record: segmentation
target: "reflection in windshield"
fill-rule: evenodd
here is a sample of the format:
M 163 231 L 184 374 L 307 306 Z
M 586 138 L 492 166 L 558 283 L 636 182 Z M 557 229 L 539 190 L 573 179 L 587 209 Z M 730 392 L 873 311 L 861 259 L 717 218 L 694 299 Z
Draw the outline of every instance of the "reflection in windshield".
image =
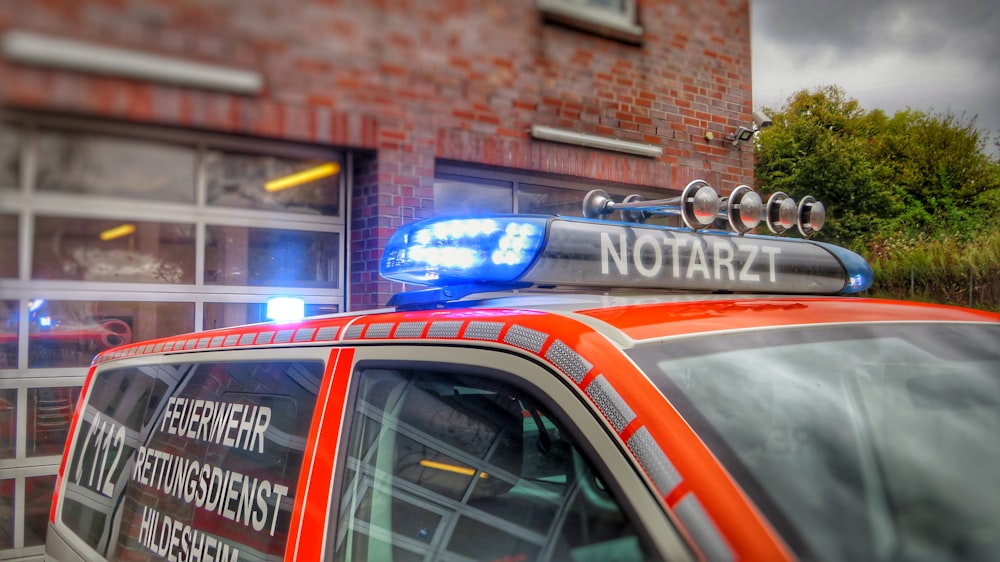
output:
M 948 324 L 880 324 L 800 328 L 699 337 L 638 346 L 631 354 L 675 404 L 746 489 L 801 554 L 827 560 L 1000 560 L 1000 381 L 1000 326 Z

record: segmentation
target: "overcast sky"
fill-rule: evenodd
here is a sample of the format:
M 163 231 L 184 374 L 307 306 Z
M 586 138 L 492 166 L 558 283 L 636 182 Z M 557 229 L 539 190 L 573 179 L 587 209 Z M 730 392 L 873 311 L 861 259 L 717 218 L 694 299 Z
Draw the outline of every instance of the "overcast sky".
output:
M 781 107 L 792 93 L 825 85 L 837 85 L 867 109 L 883 108 L 889 114 L 908 107 L 929 112 L 977 115 L 977 126 L 991 133 L 987 150 L 996 153 L 991 140 L 1000 134 L 1000 3 L 996 0 L 751 0 L 753 85 L 754 107 Z

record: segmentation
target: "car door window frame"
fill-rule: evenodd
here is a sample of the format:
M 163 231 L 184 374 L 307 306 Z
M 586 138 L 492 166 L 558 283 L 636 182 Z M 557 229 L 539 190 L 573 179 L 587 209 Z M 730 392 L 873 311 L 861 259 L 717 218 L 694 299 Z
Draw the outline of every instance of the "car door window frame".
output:
M 606 425 L 586 402 L 583 393 L 560 375 L 529 357 L 512 352 L 457 346 L 384 346 L 358 346 L 346 402 L 339 454 L 336 463 L 335 478 L 326 547 L 326 559 L 334 557 L 338 540 L 346 531 L 340 523 L 341 513 L 350 506 L 344 505 L 349 443 L 358 400 L 360 373 L 371 369 L 409 371 L 428 371 L 463 374 L 490 379 L 529 395 L 532 400 L 546 411 L 566 433 L 603 483 L 607 486 L 625 516 L 635 527 L 637 535 L 653 557 L 674 560 L 693 559 L 692 554 L 664 507 L 656 498 L 655 488 L 627 458 L 622 444 L 615 441 Z M 414 358 L 435 357 L 430 360 Z

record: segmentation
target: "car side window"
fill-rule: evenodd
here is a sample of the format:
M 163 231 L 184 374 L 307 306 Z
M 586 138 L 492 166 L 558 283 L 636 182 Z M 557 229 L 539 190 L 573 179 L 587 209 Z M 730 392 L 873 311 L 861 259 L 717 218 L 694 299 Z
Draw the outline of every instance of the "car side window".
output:
M 346 470 L 341 492 L 335 549 L 336 560 L 524 560 L 644 560 L 647 556 L 633 525 L 566 430 L 526 391 L 488 377 L 422 370 L 363 369 L 359 374 L 359 384 L 349 435 Z

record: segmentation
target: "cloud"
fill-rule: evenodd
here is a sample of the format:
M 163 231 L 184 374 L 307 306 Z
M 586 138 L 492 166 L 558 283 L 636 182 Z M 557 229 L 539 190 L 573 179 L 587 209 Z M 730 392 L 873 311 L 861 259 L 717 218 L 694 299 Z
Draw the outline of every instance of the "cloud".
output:
M 881 108 L 891 112 L 907 108 L 977 117 L 977 125 L 1000 136 L 1000 9 L 993 0 L 849 0 L 751 0 L 755 106 L 780 107 L 794 91 L 836 84 L 868 109 Z

